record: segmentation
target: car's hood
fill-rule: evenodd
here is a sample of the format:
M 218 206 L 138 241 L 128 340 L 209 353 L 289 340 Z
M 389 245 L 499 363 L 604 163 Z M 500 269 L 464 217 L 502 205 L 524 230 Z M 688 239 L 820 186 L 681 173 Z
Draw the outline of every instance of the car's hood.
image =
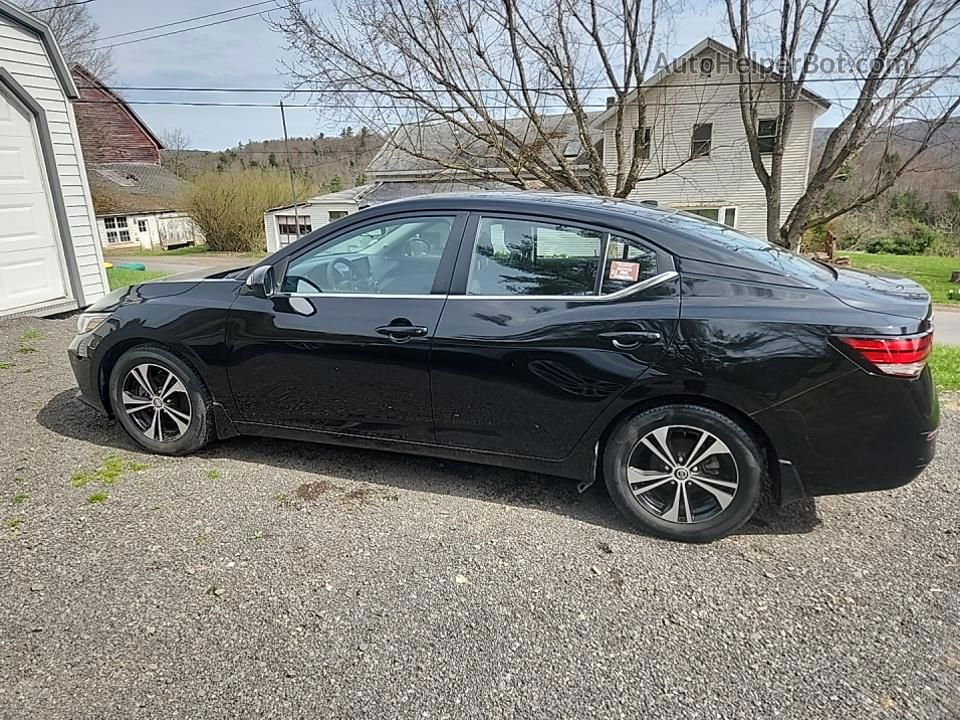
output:
M 177 273 L 171 274 L 150 282 L 185 282 L 198 281 L 206 279 L 221 279 L 235 277 L 239 275 L 249 268 L 249 265 L 239 265 L 235 262 L 226 262 L 214 266 L 210 266 L 202 268 L 196 268 Z
M 930 294 L 919 284 L 907 278 L 891 275 L 870 273 L 841 267 L 834 267 L 837 275 L 836 281 L 825 284 L 825 290 L 845 304 L 859 309 L 918 320 L 926 320 L 931 314 L 932 310 Z
M 195 269 L 162 277 L 157 279 L 117 289 L 109 293 L 88 307 L 85 312 L 112 312 L 123 305 L 137 303 L 156 298 L 170 297 L 187 292 L 205 280 L 221 280 L 240 277 L 247 270 L 247 266 L 238 267 L 235 262 L 218 266 Z

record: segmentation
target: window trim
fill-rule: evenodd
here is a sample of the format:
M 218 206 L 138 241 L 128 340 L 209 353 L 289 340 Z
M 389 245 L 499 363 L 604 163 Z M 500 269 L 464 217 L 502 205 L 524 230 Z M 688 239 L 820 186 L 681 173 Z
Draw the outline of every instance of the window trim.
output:
M 692 160 L 710 157 L 712 149 L 713 121 L 705 123 L 694 123 L 691 135 L 690 156 Z M 710 131 L 710 137 L 706 140 L 696 140 L 696 134 L 697 128 L 707 127 Z M 695 147 L 698 142 L 701 143 L 706 143 L 706 152 L 695 153 Z
M 621 299 L 679 277 L 673 257 L 658 245 L 628 230 L 608 227 L 592 222 L 569 218 L 562 215 L 475 210 L 471 212 L 465 227 L 448 300 L 504 300 L 523 301 L 604 302 Z M 570 225 L 602 233 L 599 271 L 592 295 L 470 295 L 466 292 L 469 274 L 478 237 L 480 221 L 486 217 Z M 615 292 L 604 295 L 599 293 L 609 260 L 606 253 L 611 235 L 637 243 L 655 252 L 660 273 Z
M 757 140 L 758 150 L 761 155 L 773 155 L 777 144 L 777 139 L 779 118 L 768 118 L 758 118 L 757 125 Z M 760 124 L 765 122 L 772 122 L 774 126 L 772 135 L 760 135 Z M 763 149 L 761 146 L 761 139 L 769 139 L 771 144 L 769 149 Z
M 634 152 L 636 153 L 638 147 L 642 151 L 638 158 L 641 160 L 649 160 L 651 156 L 653 133 L 653 127 L 649 125 L 644 126 L 637 126 L 634 131 Z M 640 141 L 638 144 L 638 138 Z
M 710 222 L 715 222 L 730 228 L 736 230 L 739 219 L 739 205 L 733 205 L 716 204 L 714 205 L 707 204 L 698 206 L 677 206 L 673 209 L 683 212 L 694 214 L 699 210 L 717 210 L 718 215 L 718 219 L 714 220 L 701 216 L 697 216 Z M 725 213 L 730 210 L 734 210 L 734 225 L 727 225 L 724 221 Z

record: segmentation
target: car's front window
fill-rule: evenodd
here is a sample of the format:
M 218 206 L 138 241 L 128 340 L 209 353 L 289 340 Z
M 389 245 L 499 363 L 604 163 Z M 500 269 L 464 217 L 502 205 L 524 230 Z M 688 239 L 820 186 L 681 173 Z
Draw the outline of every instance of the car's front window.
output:
M 660 221 L 665 225 L 678 229 L 735 253 L 745 256 L 777 273 L 795 277 L 820 281 L 834 280 L 834 275 L 828 268 L 805 258 L 798 254 L 775 245 L 763 239 L 747 235 L 725 225 L 685 212 L 676 212 L 664 216 Z
M 283 281 L 283 292 L 308 293 L 390 294 L 407 295 L 430 294 L 455 218 L 446 216 L 430 216 L 380 222 L 361 227 L 307 252 L 290 262 Z

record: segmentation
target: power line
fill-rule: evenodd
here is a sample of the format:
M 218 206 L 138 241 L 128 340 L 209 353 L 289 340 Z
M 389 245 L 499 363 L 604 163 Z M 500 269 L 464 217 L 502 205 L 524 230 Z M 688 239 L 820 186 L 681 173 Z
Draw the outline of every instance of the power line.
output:
M 117 43 L 100 46 L 96 49 L 100 50 L 114 48 L 153 39 L 161 38 L 223 24 L 262 14 L 272 10 L 264 10 L 245 14 L 195 26 L 144 37 Z M 309 2 L 313 0 L 305 0 Z
M 66 7 L 75 7 L 78 5 L 85 5 L 94 2 L 94 0 L 78 0 L 74 2 L 58 4 L 54 4 L 44 8 L 36 8 L 30 11 L 34 13 L 43 12 L 52 12 L 55 10 L 61 10 Z
M 376 94 L 375 91 L 358 87 L 333 88 L 328 90 L 303 88 L 267 88 L 263 87 L 243 88 L 238 87 L 170 86 L 114 86 L 109 89 L 116 91 L 173 92 L 250 93 L 316 94 L 326 92 L 353 94 Z M 740 86 L 740 81 L 722 81 L 711 83 L 672 83 L 670 88 L 707 88 L 723 86 Z M 921 74 L 899 78 L 905 80 L 944 79 L 960 79 L 959 75 Z M 804 83 L 823 82 L 849 82 L 863 79 L 853 76 L 832 78 L 809 78 Z M 752 81 L 751 86 L 789 84 L 789 80 L 770 80 Z M 530 92 L 558 92 L 564 89 L 554 86 L 527 87 Z M 607 85 L 578 86 L 579 91 L 614 90 L 613 86 Z M 504 92 L 502 88 L 464 88 L 461 92 L 493 92 L 500 93 Z M 434 90 L 418 89 L 413 92 L 429 93 Z M 89 88 L 95 90 L 96 86 L 80 85 L 80 89 Z
M 129 45 L 147 40 L 154 40 L 158 38 L 167 37 L 205 28 L 251 17 L 255 15 L 261 15 L 283 9 L 278 7 L 267 9 L 223 19 L 194 26 L 157 34 L 116 43 L 111 43 L 108 45 L 100 45 L 95 49 L 102 50 Z M 167 26 L 174 25 L 179 25 L 206 17 L 211 17 L 229 12 L 234 12 L 246 7 L 254 7 L 265 3 L 254 3 L 250 5 L 245 5 L 229 10 L 225 10 L 219 13 L 211 13 L 208 15 L 199 15 L 194 18 L 189 18 L 172 23 L 168 23 Z M 142 32 L 147 32 L 147 29 L 132 30 L 121 35 L 135 35 Z M 304 4 L 315 2 L 317 0 L 303 0 Z M 120 35 L 115 35 L 111 37 L 120 37 Z M 165 27 L 161 25 L 157 27 Z
M 183 24 L 194 21 L 226 14 L 254 7 L 270 4 L 275 4 L 275 0 L 261 0 L 260 2 L 256 2 L 224 10 L 179 20 L 106 36 L 99 38 L 101 41 L 128 36 L 150 31 Z M 83 0 L 86 2 L 91 2 L 94 0 Z
M 96 100 L 83 99 L 73 101 L 77 104 L 119 104 L 157 106 L 210 107 L 256 108 L 279 109 L 279 103 L 232 102 L 214 101 L 133 100 Z M 671 107 L 690 106 L 694 107 L 717 106 L 725 106 L 736 104 L 736 100 L 702 100 L 704 101 L 646 102 L 644 107 Z M 298 104 L 285 104 L 285 108 L 345 110 L 344 104 L 300 103 Z M 371 110 L 391 110 L 389 103 L 382 105 L 351 105 L 348 109 Z M 469 107 L 457 105 L 445 106 L 437 105 L 436 110 L 448 112 L 461 112 L 472 111 Z M 487 110 L 523 110 L 518 105 L 490 104 L 483 107 Z M 922 95 L 910 98 L 914 100 L 952 100 L 953 96 L 943 95 Z M 538 105 L 538 110 L 569 109 L 568 105 L 560 104 Z M 581 103 L 580 107 L 587 109 L 607 109 L 606 103 Z M 858 97 L 833 98 L 835 102 L 856 101 Z M 806 102 L 806 98 L 797 98 L 786 102 Z M 775 104 L 780 101 L 776 100 L 770 103 Z

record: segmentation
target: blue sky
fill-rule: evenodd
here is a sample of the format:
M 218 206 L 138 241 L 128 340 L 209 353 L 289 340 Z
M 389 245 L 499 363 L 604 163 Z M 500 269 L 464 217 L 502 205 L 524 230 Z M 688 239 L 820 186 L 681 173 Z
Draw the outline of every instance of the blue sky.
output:
M 282 72 L 283 40 L 258 15 L 233 22 L 114 48 L 117 76 L 114 82 L 121 86 L 186 86 L 283 87 L 285 80 Z M 273 108 L 226 108 L 135 105 L 135 109 L 156 132 L 179 127 L 191 138 L 193 148 L 221 149 L 249 140 L 282 137 L 279 111 Z M 254 0 L 167 0 L 162 3 L 122 0 L 97 0 L 87 6 L 105 36 L 228 9 Z M 681 53 L 709 34 L 722 40 L 727 36 L 719 1 L 692 0 L 661 48 L 669 57 Z M 291 108 L 287 115 L 289 132 L 292 136 L 339 132 L 342 123 L 319 117 L 316 110 Z M 129 100 L 150 99 L 214 101 L 228 99 L 239 102 L 273 102 L 280 98 L 276 95 L 155 93 L 128 91 L 124 94 Z M 331 0 L 314 0 L 315 9 L 329 11 Z M 831 111 L 819 124 L 835 120 Z M 120 42 L 138 37 L 132 36 L 103 42 Z

